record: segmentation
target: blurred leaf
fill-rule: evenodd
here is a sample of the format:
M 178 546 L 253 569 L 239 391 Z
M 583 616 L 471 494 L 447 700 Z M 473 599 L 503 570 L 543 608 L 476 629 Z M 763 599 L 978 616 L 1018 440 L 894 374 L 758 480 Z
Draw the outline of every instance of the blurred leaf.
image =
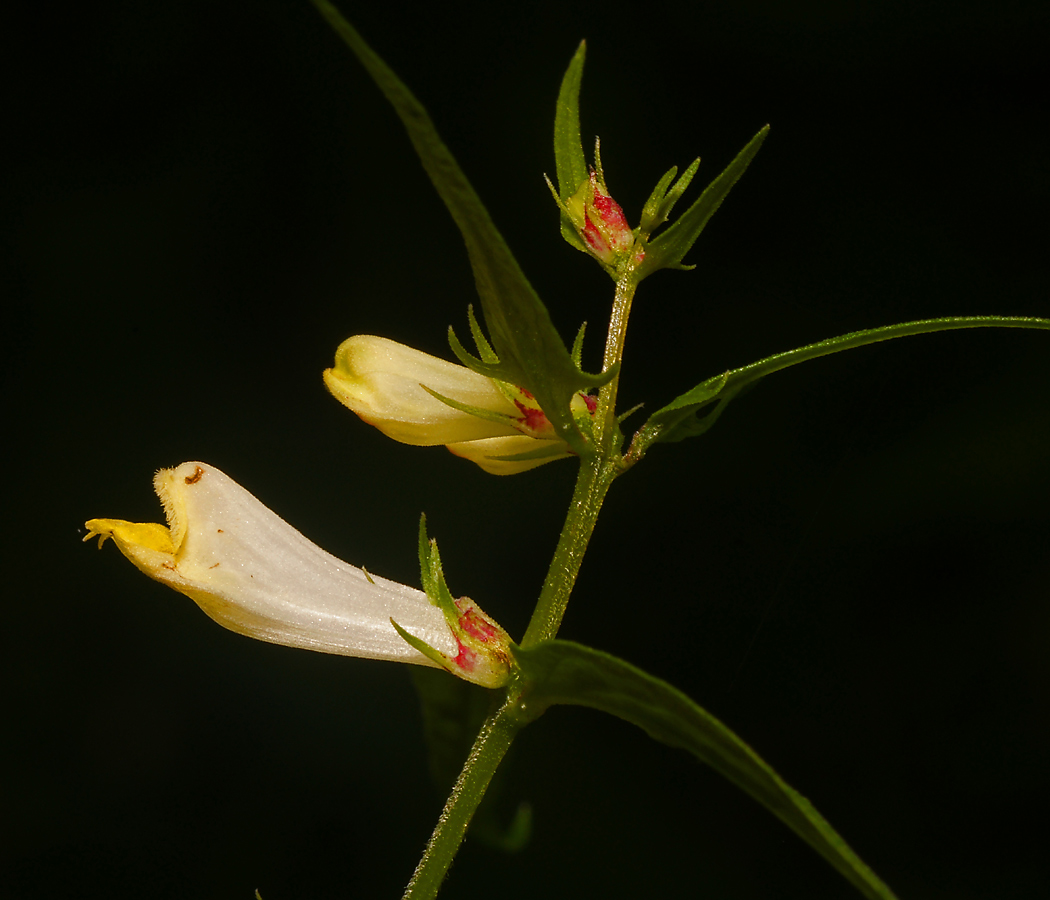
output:
M 485 362 L 454 348 L 462 363 L 483 374 L 524 388 L 533 394 L 557 432 L 579 454 L 590 452 L 571 415 L 570 404 L 573 393 L 608 382 L 615 373 L 588 375 L 575 366 L 546 309 L 525 276 L 460 167 L 439 136 L 425 108 L 328 0 L 311 0 L 357 57 L 392 105 L 404 125 L 426 171 L 464 237 L 486 323 L 499 363 Z
M 705 433 L 715 422 L 727 403 L 743 389 L 769 374 L 818 357 L 882 341 L 911 335 L 966 328 L 992 327 L 1050 329 L 1050 319 L 1027 317 L 961 316 L 916 321 L 849 333 L 769 357 L 749 365 L 708 379 L 654 413 L 634 437 L 628 455 L 635 461 L 641 458 L 654 442 L 674 442 Z M 697 417 L 698 413 L 713 402 L 718 405 L 704 417 Z
M 656 740 L 691 752 L 766 807 L 806 841 L 864 895 L 872 900 L 891 900 L 895 896 L 866 865 L 803 796 L 786 784 L 753 750 L 725 726 L 674 687 L 607 653 L 565 641 L 555 640 L 515 651 L 531 715 L 538 715 L 553 704 L 575 704 L 602 710 L 637 725 Z

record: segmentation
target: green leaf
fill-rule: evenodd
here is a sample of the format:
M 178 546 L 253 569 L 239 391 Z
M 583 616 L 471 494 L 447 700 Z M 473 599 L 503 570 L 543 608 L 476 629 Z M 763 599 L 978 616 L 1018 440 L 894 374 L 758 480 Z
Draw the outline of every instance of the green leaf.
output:
M 693 268 L 682 264 L 683 257 L 690 250 L 708 221 L 753 159 L 770 130 L 768 125 L 760 130 L 722 173 L 708 185 L 701 195 L 685 213 L 661 235 L 646 245 L 644 259 L 635 271 L 638 281 L 663 268 Z M 672 206 L 681 193 L 676 186 L 668 197 Z M 695 164 L 682 176 L 687 185 L 695 170 Z
M 689 751 L 741 788 L 783 821 L 869 899 L 890 900 L 895 896 L 834 830 L 808 800 L 784 782 L 745 742 L 676 688 L 609 654 L 570 642 L 555 640 L 514 651 L 531 715 L 539 716 L 551 704 L 576 704 L 602 710 L 637 725 L 658 741 Z
M 582 144 L 579 114 L 579 97 L 586 51 L 586 41 L 581 41 L 562 80 L 557 100 L 554 128 L 554 149 L 558 187 L 558 196 L 562 203 L 571 197 L 582 183 L 588 180 L 589 172 Z M 567 213 L 561 208 L 560 224 L 563 238 L 576 249 L 585 249 Z
M 575 366 L 544 305 L 524 275 L 477 194 L 442 140 L 423 106 L 342 15 L 326 0 L 311 1 L 359 59 L 395 110 L 404 125 L 426 171 L 464 237 L 484 316 L 499 363 L 486 363 L 468 355 L 463 363 L 486 375 L 524 388 L 533 394 L 558 434 L 581 456 L 590 452 L 571 415 L 570 403 L 573 393 L 607 383 L 613 376 L 612 372 L 590 375 Z
M 1050 320 L 1032 317 L 960 316 L 915 321 L 853 332 L 765 358 L 757 362 L 708 379 L 654 413 L 634 437 L 628 456 L 633 461 L 640 459 L 654 442 L 673 442 L 704 433 L 714 424 L 728 402 L 743 389 L 769 374 L 811 359 L 878 342 L 912 335 L 957 329 L 987 327 L 1050 329 Z M 696 415 L 713 402 L 719 404 L 702 419 Z

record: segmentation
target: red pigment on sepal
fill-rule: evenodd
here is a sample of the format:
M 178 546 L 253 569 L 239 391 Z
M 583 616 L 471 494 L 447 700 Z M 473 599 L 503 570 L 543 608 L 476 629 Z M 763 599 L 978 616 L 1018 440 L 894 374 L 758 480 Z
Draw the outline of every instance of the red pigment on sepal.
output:
M 477 666 L 477 652 L 467 647 L 461 642 L 457 640 L 459 651 L 453 662 L 457 666 L 467 672 L 473 672 Z
M 633 237 L 625 216 L 621 207 L 601 186 L 598 182 L 595 172 L 591 170 L 591 181 L 594 192 L 592 204 L 604 224 L 609 231 L 613 246 L 618 250 L 622 246 L 629 244 L 628 237 Z
M 458 622 L 461 629 L 469 635 L 483 642 L 487 642 L 498 635 L 497 629 L 480 615 L 475 608 L 471 607 L 463 611 L 464 601 L 462 598 L 454 603 L 461 612 Z M 465 649 L 460 643 L 461 650 L 460 655 L 461 657 Z
M 520 428 L 524 433 L 534 436 L 552 432 L 552 426 L 543 411 L 537 407 L 529 406 L 515 399 L 515 404 L 522 415 L 518 420 Z
M 595 255 L 604 261 L 611 261 L 611 250 L 609 245 L 593 222 L 588 219 L 585 224 L 583 232 L 583 237 Z

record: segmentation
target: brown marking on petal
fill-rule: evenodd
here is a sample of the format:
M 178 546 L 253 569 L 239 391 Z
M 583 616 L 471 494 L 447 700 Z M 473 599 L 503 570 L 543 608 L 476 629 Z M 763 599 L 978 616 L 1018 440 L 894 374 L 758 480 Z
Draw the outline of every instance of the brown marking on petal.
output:
M 205 473 L 203 468 L 196 465 L 194 474 L 191 476 L 186 476 L 184 480 L 187 485 L 197 483 Z
M 209 567 L 209 569 L 213 569 L 219 567 L 220 563 L 218 562 Z

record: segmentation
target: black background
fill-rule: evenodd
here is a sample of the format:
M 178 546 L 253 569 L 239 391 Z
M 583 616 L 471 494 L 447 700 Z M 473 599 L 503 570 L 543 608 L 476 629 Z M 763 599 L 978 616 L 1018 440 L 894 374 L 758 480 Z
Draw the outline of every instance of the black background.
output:
M 219 466 L 328 551 L 387 577 L 417 584 L 414 536 L 421 510 L 440 542 L 452 591 L 472 596 L 516 637 L 524 631 L 572 486 L 570 461 L 498 480 L 443 451 L 394 445 L 332 401 L 319 376 L 350 333 L 378 333 L 441 355 L 475 295 L 462 243 L 381 95 L 307 2 L 105 2 L 23 21 L 8 66 L 7 305 L 4 691 L 3 895 L 18 898 L 303 898 L 398 897 L 443 802 L 428 782 L 416 697 L 403 667 L 269 647 L 220 630 L 186 599 L 146 580 L 115 551 L 80 544 L 87 517 L 161 518 L 149 484 L 154 469 L 197 458 Z M 618 654 L 679 686 L 734 728 L 819 808 L 902 898 L 1030 898 L 1046 888 L 1050 692 L 1050 345 L 1040 332 L 968 331 L 906 340 L 824 359 L 772 377 L 734 405 L 706 438 L 657 449 L 612 490 L 561 634 Z M 549 136 L 558 81 L 579 39 L 589 39 L 582 114 L 584 135 L 601 134 L 606 178 L 632 222 L 662 171 L 701 155 L 703 185 L 768 121 L 771 137 L 693 251 L 694 273 L 659 273 L 638 293 L 624 365 L 622 404 L 657 406 L 711 374 L 839 332 L 962 312 L 1047 316 L 1047 5 L 1032 3 L 449 4 L 412 11 L 398 3 L 344 9 L 426 105 L 566 337 L 588 319 L 595 366 L 612 285 L 594 264 L 562 243 L 542 172 L 554 170 Z M 442 896 L 833 898 L 854 896 L 847 884 L 768 813 L 687 756 L 595 712 L 557 708 L 522 736 L 507 796 L 533 801 L 536 831 L 528 849 L 511 858 L 467 842 Z

